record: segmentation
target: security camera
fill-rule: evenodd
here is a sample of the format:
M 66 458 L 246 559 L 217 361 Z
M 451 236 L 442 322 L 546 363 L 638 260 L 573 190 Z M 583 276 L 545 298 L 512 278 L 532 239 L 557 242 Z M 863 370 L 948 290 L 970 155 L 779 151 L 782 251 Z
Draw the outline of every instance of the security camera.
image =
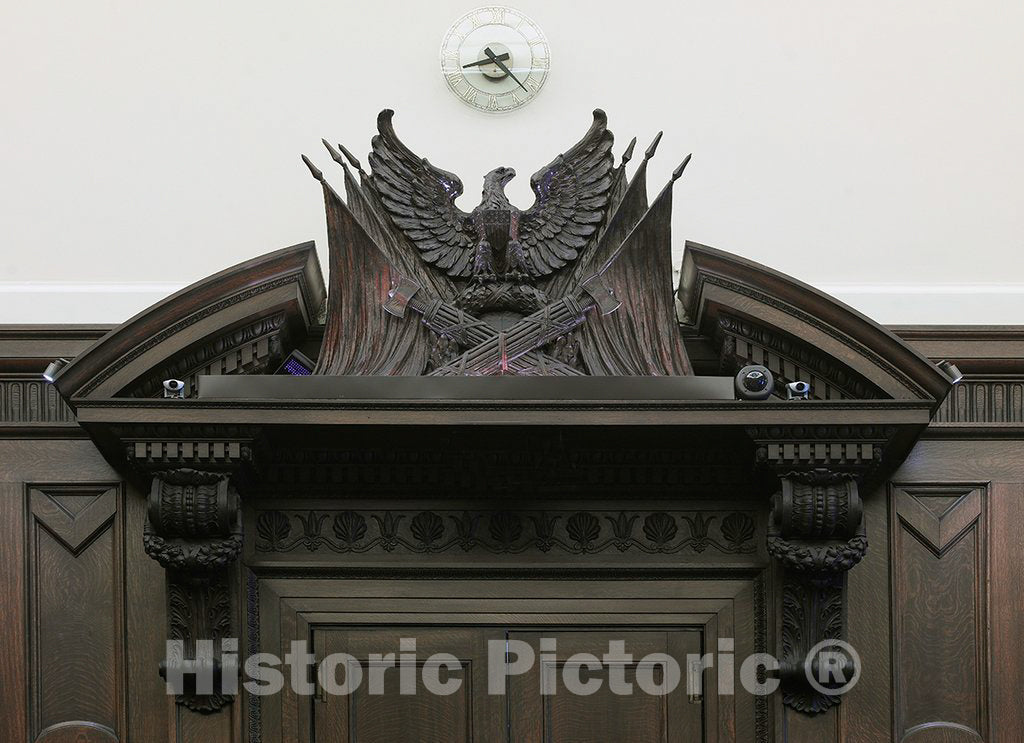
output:
M 750 400 L 764 400 L 770 397 L 774 389 L 774 377 L 769 369 L 760 365 L 750 365 L 742 368 L 735 378 L 735 392 L 741 399 Z
M 185 384 L 182 380 L 174 379 L 163 380 L 164 398 L 168 398 L 183 399 L 185 396 Z
M 805 400 L 810 398 L 810 386 L 807 382 L 798 380 L 786 384 L 787 399 L 794 400 Z

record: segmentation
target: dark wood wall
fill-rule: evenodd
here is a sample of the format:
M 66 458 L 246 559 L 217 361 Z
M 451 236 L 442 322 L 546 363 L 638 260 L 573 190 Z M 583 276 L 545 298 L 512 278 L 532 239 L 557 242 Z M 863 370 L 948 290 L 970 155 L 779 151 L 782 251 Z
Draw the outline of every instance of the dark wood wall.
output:
M 1023 739 L 1024 707 L 1020 702 L 1024 679 L 1024 527 L 1024 333 L 1019 329 L 980 327 L 907 327 L 894 330 L 932 359 L 952 359 L 968 374 L 939 408 L 932 424 L 890 481 L 864 499 L 871 546 L 865 560 L 849 573 L 849 640 L 867 659 L 862 680 L 837 708 L 816 719 L 788 713 L 782 739 L 799 743 L 902 741 L 925 743 L 1011 742 Z
M 866 661 L 862 680 L 837 707 L 813 717 L 773 705 L 772 739 L 796 743 L 1020 741 L 1024 723 L 1020 692 L 1024 685 L 1024 569 L 1024 331 L 986 328 L 902 328 L 897 331 L 931 358 L 953 358 L 968 372 L 904 463 L 882 484 L 864 496 L 870 547 L 866 559 L 848 574 L 848 637 Z M 144 486 L 114 470 L 75 422 L 74 415 L 37 376 L 49 358 L 75 355 L 103 329 L 9 329 L 0 334 L 0 651 L 5 659 L 0 677 L 0 741 L 70 743 L 245 740 L 247 706 L 239 702 L 214 715 L 199 715 L 174 704 L 157 673 L 167 631 L 164 570 L 143 552 Z M 237 566 L 238 626 L 245 626 L 243 591 L 249 567 Z M 308 586 L 277 581 L 301 594 Z
M 163 656 L 167 625 L 164 570 L 144 553 L 142 539 L 146 500 L 139 484 L 126 479 L 107 462 L 76 422 L 73 414 L 39 375 L 50 358 L 74 356 L 109 329 L 103 328 L 0 327 L 0 598 L 0 740 L 7 742 L 86 743 L 240 740 L 237 709 L 216 717 L 204 717 L 175 706 L 156 670 Z

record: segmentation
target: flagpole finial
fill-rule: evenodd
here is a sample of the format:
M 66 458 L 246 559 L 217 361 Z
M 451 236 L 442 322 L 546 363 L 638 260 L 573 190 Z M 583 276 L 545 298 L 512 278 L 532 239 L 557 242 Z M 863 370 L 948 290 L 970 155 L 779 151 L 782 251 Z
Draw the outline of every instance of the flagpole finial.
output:
M 638 139 L 634 136 L 621 156 L 620 167 L 625 165 L 632 159 L 634 148 Z
M 685 157 L 685 158 L 681 164 L 674 170 L 672 176 L 672 180 L 675 181 L 679 179 L 682 175 L 692 157 L 692 152 Z
M 348 165 L 343 157 L 326 139 L 322 139 L 321 141 L 330 154 L 331 158 L 343 168 L 348 175 L 349 169 Z
M 360 162 L 343 144 L 339 143 L 338 146 L 353 168 L 355 168 L 362 176 L 366 175 L 361 166 Z
M 663 135 L 663 131 L 659 131 L 652 142 L 646 150 L 644 159 L 648 160 L 652 159 L 655 153 Z
M 302 159 L 310 171 L 314 178 L 322 183 L 324 182 L 324 177 L 322 171 L 315 166 L 307 156 L 301 155 Z

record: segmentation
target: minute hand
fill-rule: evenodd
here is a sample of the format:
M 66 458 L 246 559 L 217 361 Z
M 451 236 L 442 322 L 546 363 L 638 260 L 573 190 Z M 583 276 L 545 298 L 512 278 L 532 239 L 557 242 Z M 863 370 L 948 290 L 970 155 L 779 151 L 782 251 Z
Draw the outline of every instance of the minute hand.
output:
M 463 65 L 463 69 L 492 63 L 491 59 L 482 59 Z M 503 61 L 509 59 L 509 53 L 504 53 L 496 58 Z
M 483 52 L 489 57 L 489 59 L 494 63 L 503 71 L 507 74 L 525 91 L 529 93 L 528 89 L 523 84 L 511 71 L 493 52 L 488 46 Z

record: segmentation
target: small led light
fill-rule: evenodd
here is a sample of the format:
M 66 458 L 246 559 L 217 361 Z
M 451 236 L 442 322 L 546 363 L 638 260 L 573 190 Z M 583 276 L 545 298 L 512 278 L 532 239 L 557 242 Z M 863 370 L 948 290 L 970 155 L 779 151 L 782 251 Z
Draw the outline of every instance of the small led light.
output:
M 964 376 L 962 371 L 953 362 L 946 360 L 942 360 L 937 363 L 937 367 L 950 379 L 953 384 L 956 384 L 960 382 Z
M 51 362 L 42 373 L 42 376 L 45 381 L 52 384 L 61 371 L 70 363 L 66 358 L 58 358 Z

